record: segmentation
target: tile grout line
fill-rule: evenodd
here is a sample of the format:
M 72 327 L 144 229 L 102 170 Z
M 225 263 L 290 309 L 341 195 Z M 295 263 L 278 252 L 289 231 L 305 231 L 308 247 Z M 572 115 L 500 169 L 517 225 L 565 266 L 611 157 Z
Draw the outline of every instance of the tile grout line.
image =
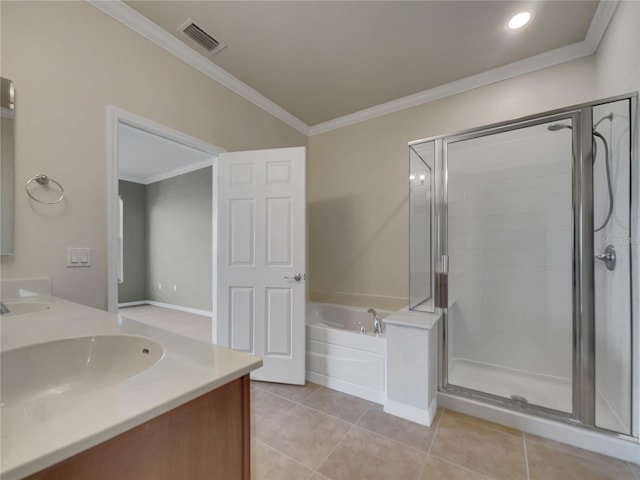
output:
M 339 439 L 324 459 L 320 462 L 316 468 L 312 468 L 306 465 L 302 465 L 312 471 L 310 478 L 316 473 L 322 475 L 318 470 L 328 459 L 333 452 L 352 430 L 356 425 L 356 424 L 316 409 L 310 406 L 291 399 L 265 389 L 261 388 L 261 390 L 288 401 L 299 407 L 301 407 L 329 417 L 345 423 L 349 427 L 345 434 Z M 299 464 L 301 463 L 293 459 L 276 448 L 270 446 L 270 448 Z M 370 404 L 358 420 L 362 419 L 373 405 L 373 402 L 369 402 Z M 313 395 L 313 391 L 302 400 L 304 401 Z M 291 412 L 286 412 L 284 416 L 285 416 Z M 271 422 L 275 422 L 276 419 L 272 419 Z M 255 388 L 260 388 L 257 384 Z
M 372 401 L 370 404 L 364 412 L 357 420 L 358 421 L 354 422 L 354 425 L 358 425 L 359 422 L 364 418 L 366 414 L 370 411 L 374 404 Z
M 433 436 L 431 442 L 427 451 L 427 455 L 431 455 L 431 451 L 435 442 L 437 434 L 439 430 L 441 421 L 444 415 L 446 410 L 443 408 L 434 429 Z
M 318 413 L 322 414 L 349 424 L 371 433 L 385 438 L 397 444 L 411 449 L 421 453 L 425 453 L 425 451 L 417 448 L 410 444 L 398 440 L 359 424 L 359 423 L 374 405 L 381 405 L 371 401 L 367 400 L 370 404 L 365 411 L 356 422 L 351 422 L 340 417 L 335 416 L 329 413 L 317 409 L 306 404 L 298 404 Z M 327 387 L 320 386 L 323 388 L 329 388 Z M 311 396 L 310 394 L 307 398 Z M 430 446 L 431 449 L 432 442 Z
M 300 406 L 307 408 L 310 410 L 340 421 L 346 423 L 351 426 L 356 426 L 356 424 L 352 422 L 323 411 L 307 405 L 305 404 L 301 404 Z
M 295 404 L 301 406 L 307 406 L 302 403 L 296 400 L 294 400 L 278 393 L 276 393 L 270 390 L 264 388 L 257 385 L 255 385 L 255 387 L 266 392 Z M 303 400 L 303 401 L 312 395 L 308 394 Z
M 271 450 L 276 452 L 291 461 L 311 471 L 311 474 L 309 478 L 311 478 L 316 471 L 314 469 L 310 468 L 307 466 L 294 459 L 285 453 L 274 447 L 256 438 L 255 441 L 260 443 L 265 447 Z
M 315 473 L 322 475 L 317 469 L 326 461 L 336 448 L 345 438 L 355 425 L 338 418 L 338 420 L 345 422 L 349 427 L 344 436 L 339 439 L 329 453 L 318 465 L 318 467 L 311 467 L 296 460 L 280 450 L 256 438 L 255 439 L 256 441 L 261 443 L 299 465 L 301 465 L 311 471 L 309 479 L 312 478 Z M 308 406 L 285 398 L 279 395 L 273 394 L 290 401 L 297 406 L 337 419 L 337 417 L 334 417 Z M 278 418 L 270 419 L 270 423 L 274 423 Z M 291 412 L 285 412 L 281 417 L 283 418 Z M 273 393 L 266 390 L 264 390 L 269 393 Z
M 382 438 L 400 446 L 406 448 L 408 448 L 418 453 L 425 454 L 426 452 L 415 447 L 411 445 L 406 444 L 397 440 L 382 434 L 355 424 L 352 426 L 366 432 Z
M 431 454 L 432 457 L 466 471 L 472 473 L 477 476 L 479 476 L 485 478 L 489 480 L 495 480 L 494 477 L 491 477 L 485 474 L 456 463 L 449 460 L 440 456 Z
M 417 478 L 419 480 L 422 476 L 426 467 L 434 443 L 440 426 L 440 423 L 444 414 L 445 410 L 446 409 L 442 408 L 437 424 L 434 426 L 434 430 L 432 438 L 423 463 L 422 467 L 419 472 Z M 437 415 L 437 409 L 436 412 Z
M 309 409 L 315 412 L 322 414 L 346 423 L 350 425 L 357 425 L 355 423 L 332 414 L 318 409 L 304 403 L 299 402 L 270 391 L 265 389 L 261 389 L 268 393 L 270 393 L 283 399 L 295 404 L 295 405 L 304 407 Z M 372 407 L 375 402 L 373 402 L 355 397 L 361 400 L 366 401 L 370 403 L 365 412 L 357 421 L 360 421 L 368 411 Z M 310 393 L 303 401 L 309 398 L 314 392 Z
M 423 472 L 429 457 L 430 456 L 438 459 L 456 467 L 488 479 L 493 480 L 493 478 L 483 473 L 476 471 L 447 459 L 431 453 L 432 448 L 435 442 L 437 433 L 438 433 L 440 428 L 440 424 L 445 415 L 446 409 L 442 408 L 442 412 L 435 429 L 433 438 L 422 471 L 421 470 L 421 476 Z M 526 480 L 529 480 L 528 476 Z M 466 422 L 469 423 L 473 422 Z
M 324 476 L 323 474 L 319 472 L 319 470 L 324 463 L 328 460 L 331 455 L 336 449 L 344 440 L 352 430 L 355 426 L 356 425 L 350 425 L 349 429 L 347 431 L 340 440 L 338 440 L 334 446 L 329 452 L 325 458 L 319 463 L 317 467 L 313 469 L 314 473 L 317 473 Z
M 339 417 L 336 417 L 330 414 L 316 409 L 305 404 L 304 406 L 312 410 L 322 414 L 327 415 L 333 418 L 343 421 L 368 432 L 382 437 L 404 447 L 410 448 L 416 452 L 425 453 L 425 451 L 418 448 L 408 443 L 403 442 L 392 437 L 385 435 L 384 433 L 378 432 L 367 427 L 359 424 L 359 423 L 374 405 L 380 405 L 373 402 L 369 402 L 371 403 L 367 409 L 355 423 L 345 420 Z
M 367 410 L 354 425 L 359 428 L 366 431 L 383 437 L 405 447 L 407 447 L 422 453 L 426 453 L 426 451 L 418 448 L 408 443 L 398 440 L 383 433 L 374 430 L 366 426 L 358 424 L 373 406 L 378 404 L 372 402 L 372 403 Z M 398 419 L 405 420 L 400 417 L 397 417 Z
M 345 423 L 350 426 L 355 426 L 354 423 L 326 412 L 317 409 L 308 405 L 292 401 L 296 406 L 305 408 L 314 412 L 331 418 L 339 421 Z M 287 415 L 291 412 L 286 412 L 285 415 Z M 281 398 L 287 399 L 284 397 Z
M 527 480 L 531 480 L 530 474 L 530 470 L 528 458 L 528 452 L 527 447 L 526 436 L 524 432 L 522 432 L 522 438 L 524 451 L 524 455 L 526 474 Z

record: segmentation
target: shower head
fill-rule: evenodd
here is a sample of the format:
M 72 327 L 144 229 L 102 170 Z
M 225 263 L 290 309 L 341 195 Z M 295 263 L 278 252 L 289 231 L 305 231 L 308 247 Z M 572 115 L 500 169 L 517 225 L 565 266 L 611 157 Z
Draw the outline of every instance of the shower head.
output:
M 572 129 L 572 126 L 570 125 L 558 123 L 553 123 L 555 124 L 548 125 L 547 128 L 550 131 L 557 131 L 565 128 L 570 129 Z

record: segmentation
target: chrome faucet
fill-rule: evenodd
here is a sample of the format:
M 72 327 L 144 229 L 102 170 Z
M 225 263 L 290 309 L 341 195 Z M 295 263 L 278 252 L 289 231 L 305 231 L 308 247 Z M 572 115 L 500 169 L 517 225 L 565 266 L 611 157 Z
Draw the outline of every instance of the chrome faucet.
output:
M 376 335 L 381 334 L 383 333 L 381 320 L 376 310 L 372 308 L 369 308 L 367 312 L 373 315 L 374 319 L 374 332 Z
M 0 300 L 0 314 L 2 314 L 2 315 L 10 313 L 10 311 L 6 304 Z

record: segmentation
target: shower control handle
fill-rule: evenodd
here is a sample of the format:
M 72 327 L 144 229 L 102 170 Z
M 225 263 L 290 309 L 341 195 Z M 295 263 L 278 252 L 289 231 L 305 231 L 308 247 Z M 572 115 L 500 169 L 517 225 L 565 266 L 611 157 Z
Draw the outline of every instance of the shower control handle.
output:
M 302 280 L 303 276 L 303 274 L 299 273 L 297 273 L 292 276 L 284 276 L 285 279 L 294 280 L 298 282 Z
M 605 265 L 607 269 L 611 271 L 615 269 L 616 263 L 616 254 L 614 246 L 610 244 L 606 248 L 604 254 L 600 254 L 595 256 L 596 259 L 602 261 Z

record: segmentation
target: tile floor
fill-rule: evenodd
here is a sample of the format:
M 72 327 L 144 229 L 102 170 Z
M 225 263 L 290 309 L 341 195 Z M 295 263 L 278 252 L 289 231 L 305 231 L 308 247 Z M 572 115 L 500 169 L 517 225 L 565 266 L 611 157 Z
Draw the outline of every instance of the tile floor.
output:
M 145 323 L 155 327 L 160 328 L 198 340 L 211 343 L 212 335 L 212 325 L 211 318 L 204 316 L 151 305 L 141 305 L 139 306 L 125 307 L 119 308 L 118 313 L 124 317 Z
M 382 406 L 310 383 L 300 387 L 252 381 L 252 478 L 256 480 L 356 480 L 360 479 L 471 480 L 491 479 L 556 480 L 589 480 L 593 479 L 640 480 L 640 466 L 565 445 L 451 411 L 440 410 L 433 425 L 427 428 L 384 413 Z
M 529 480 L 640 480 L 640 466 L 565 445 L 451 411 L 440 410 L 433 425 L 427 428 L 384 413 L 382 406 L 311 383 L 301 387 L 252 381 L 252 479 L 257 480 L 377 480 L 488 480 L 516 479 Z M 124 316 L 203 341 L 211 340 L 211 323 L 209 318 L 154 306 L 120 308 L 120 313 Z

